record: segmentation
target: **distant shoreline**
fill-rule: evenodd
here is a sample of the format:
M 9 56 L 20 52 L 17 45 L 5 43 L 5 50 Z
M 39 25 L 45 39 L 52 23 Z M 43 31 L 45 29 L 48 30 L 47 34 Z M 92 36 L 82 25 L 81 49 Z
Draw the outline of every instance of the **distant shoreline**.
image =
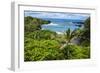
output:
M 55 32 L 58 34 L 64 34 L 64 32 Z

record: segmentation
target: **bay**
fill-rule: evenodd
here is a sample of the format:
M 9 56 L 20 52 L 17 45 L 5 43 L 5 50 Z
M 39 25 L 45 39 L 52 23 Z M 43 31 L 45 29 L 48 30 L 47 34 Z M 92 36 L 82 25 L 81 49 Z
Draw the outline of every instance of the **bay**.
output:
M 71 32 L 72 31 L 79 28 L 83 26 L 84 22 L 85 21 L 79 20 L 65 19 L 54 19 L 50 18 L 46 18 L 43 20 L 47 20 L 51 22 L 52 23 L 42 25 L 41 28 L 42 26 L 42 30 L 49 30 L 59 33 L 57 34 L 61 34 L 67 31 L 65 30 L 68 30 L 70 28 Z

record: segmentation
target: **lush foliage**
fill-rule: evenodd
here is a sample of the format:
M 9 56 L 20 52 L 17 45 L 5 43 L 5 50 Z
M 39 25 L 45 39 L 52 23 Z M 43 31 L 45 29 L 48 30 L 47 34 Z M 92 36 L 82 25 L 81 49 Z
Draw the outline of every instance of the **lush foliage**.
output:
M 79 29 L 72 31 L 70 29 L 66 30 L 66 33 L 61 35 L 62 34 L 56 34 L 58 33 L 48 30 L 43 30 L 41 29 L 41 25 L 50 23 L 50 21 L 42 20 L 43 19 L 34 18 L 29 16 L 24 18 L 25 25 L 24 26 L 25 29 L 23 30 L 25 31 L 24 34 L 24 61 L 35 61 L 52 60 L 57 60 L 74 59 L 86 59 L 90 58 L 90 18 L 87 19 L 84 23 L 84 28 L 80 29 Z M 73 39 L 79 40 L 79 44 L 73 43 Z M 61 49 L 60 49 L 61 47 L 63 48 Z M 61 46 L 65 46 L 63 47 Z
M 34 61 L 47 60 L 53 60 L 62 59 L 63 53 L 62 54 L 58 48 L 60 47 L 60 45 L 57 41 L 53 40 L 39 40 L 41 41 L 35 40 L 30 40 L 32 39 L 26 41 L 27 43 L 25 47 L 25 60 L 28 61 Z
M 67 45 L 63 50 L 64 55 L 66 59 L 85 59 L 90 58 L 90 47 L 86 47 L 75 45 Z
M 90 18 L 88 18 L 84 23 L 84 27 L 81 31 L 80 29 L 80 33 L 79 36 L 81 45 L 85 46 L 89 46 L 90 44 Z
M 24 18 L 25 25 L 24 29 L 25 27 L 25 32 L 33 32 L 33 31 L 41 29 L 41 25 L 43 24 L 47 24 L 51 22 L 50 21 L 46 21 L 41 19 L 35 18 L 29 16 Z
M 77 34 L 76 30 L 72 31 L 71 32 L 70 28 L 66 31 L 65 36 L 66 41 L 67 39 L 67 43 L 70 43 L 72 39 L 76 37 L 77 35 Z
M 36 31 L 24 34 L 26 35 L 24 36 L 30 38 L 35 39 L 39 39 L 37 40 L 41 39 L 39 40 L 44 39 L 54 39 L 56 37 L 56 33 L 48 30 L 36 30 Z

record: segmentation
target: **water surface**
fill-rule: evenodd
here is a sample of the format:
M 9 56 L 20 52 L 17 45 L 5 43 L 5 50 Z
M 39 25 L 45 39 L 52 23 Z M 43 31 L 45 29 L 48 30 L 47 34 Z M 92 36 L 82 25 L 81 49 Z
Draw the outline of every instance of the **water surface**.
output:
M 76 25 L 81 25 L 82 28 L 83 24 L 79 22 L 84 22 L 79 20 L 74 20 L 60 19 L 46 19 L 44 20 L 48 20 L 52 22 L 49 24 L 45 24 L 41 26 L 42 28 L 42 30 L 49 30 L 59 33 L 64 33 L 69 27 L 71 30 L 72 31 L 76 29 L 81 27 Z

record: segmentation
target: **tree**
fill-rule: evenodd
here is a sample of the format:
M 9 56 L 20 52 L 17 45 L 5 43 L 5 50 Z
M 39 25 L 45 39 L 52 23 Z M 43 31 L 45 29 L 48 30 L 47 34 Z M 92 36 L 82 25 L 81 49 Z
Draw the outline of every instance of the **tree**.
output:
M 34 18 L 30 16 L 26 16 L 28 17 L 24 17 L 24 24 L 25 22 L 24 29 L 25 27 L 24 31 L 25 29 L 25 33 L 28 32 L 32 32 L 38 30 L 42 29 L 41 28 L 41 25 L 45 24 L 49 24 L 50 22 L 51 21 L 42 20 L 44 19 Z
M 89 18 L 85 20 L 84 24 L 84 28 L 80 31 L 81 33 L 79 36 L 81 45 L 85 46 L 89 46 L 90 44 L 90 16 Z
M 73 38 L 77 35 L 76 33 L 76 29 L 72 31 L 71 32 L 70 28 L 66 31 L 65 36 L 65 37 L 67 44 L 69 44 Z
M 77 33 L 76 32 L 77 30 L 76 29 L 72 31 L 69 29 L 71 28 L 69 28 L 64 35 L 66 40 L 66 43 L 59 49 L 62 49 L 66 46 L 70 44 L 72 39 L 76 37 Z
M 67 46 L 70 46 L 71 41 L 75 36 L 76 38 L 77 32 L 76 34 L 76 30 L 71 31 L 70 28 L 66 31 L 65 36 L 66 42 L 63 46 L 62 45 L 60 49 L 65 49 L 67 47 L 67 49 L 65 50 L 67 57 L 68 60 L 69 58 L 70 52 L 70 48 L 68 47 Z
M 81 46 L 77 45 L 68 45 L 62 50 L 64 54 L 64 57 L 67 59 L 86 59 L 90 58 L 90 47 Z M 68 55 L 68 50 L 70 53 Z

